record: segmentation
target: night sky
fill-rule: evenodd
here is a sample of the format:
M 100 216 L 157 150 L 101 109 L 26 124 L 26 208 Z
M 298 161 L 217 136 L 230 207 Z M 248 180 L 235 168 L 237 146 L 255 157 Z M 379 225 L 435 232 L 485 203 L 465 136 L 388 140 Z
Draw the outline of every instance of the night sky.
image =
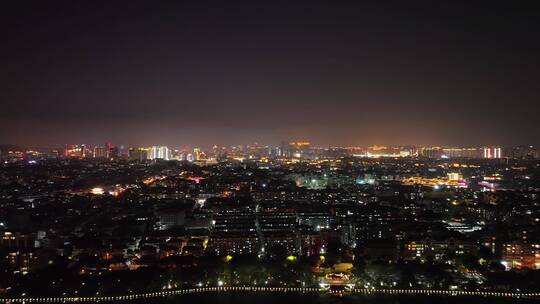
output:
M 96 144 L 106 142 L 130 145 L 168 144 L 173 146 L 254 143 L 278 143 L 282 140 L 306 139 L 320 145 L 419 144 L 469 145 L 500 144 L 540 144 L 540 20 L 533 1 L 507 1 L 506 5 L 496 6 L 493 1 L 429 1 L 423 2 L 401 1 L 304 1 L 170 1 L 5 1 L 0 9 L 0 143 L 39 146 L 70 143 Z

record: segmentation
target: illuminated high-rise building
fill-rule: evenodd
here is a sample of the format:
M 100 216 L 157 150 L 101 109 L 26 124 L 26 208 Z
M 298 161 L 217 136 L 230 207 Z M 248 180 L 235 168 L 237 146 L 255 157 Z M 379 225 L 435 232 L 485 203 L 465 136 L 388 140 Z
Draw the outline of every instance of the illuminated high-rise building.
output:
M 422 157 L 433 158 L 441 158 L 441 157 L 443 154 L 441 147 L 423 147 L 420 152 L 420 154 Z
M 478 148 L 471 148 L 451 147 L 446 147 L 442 149 L 443 153 L 443 155 L 447 156 L 449 158 L 481 158 L 482 156 L 483 150 Z
M 484 147 L 483 150 L 483 158 L 492 159 L 500 159 L 502 156 L 500 147 Z
M 108 157 L 111 159 L 119 159 L 121 155 L 120 148 L 116 146 L 114 146 L 107 152 L 109 153 Z
M 169 148 L 165 146 L 152 146 L 150 149 L 148 159 L 152 160 L 156 159 L 169 160 L 171 159 L 171 152 Z
M 65 157 L 74 158 L 83 158 L 86 156 L 85 151 L 85 146 L 83 145 L 66 145 L 65 149 L 64 150 L 64 155 Z
M 150 151 L 151 153 L 151 148 L 131 148 L 128 153 L 129 155 L 129 159 L 132 160 L 143 161 L 149 159 Z
M 109 152 L 109 150 L 105 147 L 99 146 L 95 146 L 93 150 L 93 157 L 96 158 L 108 158 Z
M 212 148 L 212 155 L 214 158 L 218 158 L 220 155 L 220 150 L 218 146 L 216 145 L 215 144 Z
M 206 158 L 206 154 L 199 148 L 194 148 L 193 151 L 194 151 L 194 155 L 195 161 L 197 161 L 202 160 Z

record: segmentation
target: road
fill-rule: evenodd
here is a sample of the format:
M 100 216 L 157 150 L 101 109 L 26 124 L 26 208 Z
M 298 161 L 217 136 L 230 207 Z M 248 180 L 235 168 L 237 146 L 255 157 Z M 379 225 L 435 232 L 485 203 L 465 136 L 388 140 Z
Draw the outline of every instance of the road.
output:
M 39 297 L 17 298 L 0 298 L 0 303 L 58 303 L 99 302 L 122 302 L 134 300 L 168 297 L 185 294 L 191 294 L 213 292 L 230 292 L 271 293 L 339 293 L 342 291 L 333 291 L 321 288 L 299 287 L 251 287 L 247 286 L 237 287 L 225 287 L 204 287 L 163 291 L 147 293 L 138 293 L 126 295 L 112 296 L 70 297 Z M 451 296 L 486 297 L 509 298 L 528 298 L 526 299 L 540 298 L 540 293 L 520 293 L 502 292 L 480 291 L 437 290 L 407 289 L 352 289 L 346 292 L 352 294 L 377 295 L 411 295 L 434 296 Z

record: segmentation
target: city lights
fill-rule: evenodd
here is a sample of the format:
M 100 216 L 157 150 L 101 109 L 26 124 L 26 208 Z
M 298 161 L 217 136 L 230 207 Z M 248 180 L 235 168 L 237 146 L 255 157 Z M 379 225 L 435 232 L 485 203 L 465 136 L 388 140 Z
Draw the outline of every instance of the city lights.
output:
M 96 187 L 91 189 L 91 193 L 95 195 L 103 195 L 104 193 L 104 189 L 100 187 Z
M 418 3 L 302 1 L 222 1 L 214 4 L 203 1 L 96 1 L 5 1 L 2 6 L 0 122 L 0 304 L 25 303 L 257 303 L 278 304 L 304 301 L 322 304 L 437 302 L 452 304 L 469 302 L 526 303 L 540 300 L 540 198 L 540 85 L 540 49 L 538 8 L 526 1 Z

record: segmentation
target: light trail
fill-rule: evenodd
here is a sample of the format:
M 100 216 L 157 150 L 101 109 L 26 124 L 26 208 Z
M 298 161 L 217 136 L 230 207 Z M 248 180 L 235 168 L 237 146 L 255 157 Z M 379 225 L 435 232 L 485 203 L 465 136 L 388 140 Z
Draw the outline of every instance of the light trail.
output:
M 9 298 L 0 298 L 0 303 L 61 303 L 96 302 L 111 302 L 130 301 L 154 298 L 161 298 L 187 294 L 192 294 L 212 292 L 233 292 L 238 291 L 242 292 L 281 293 L 315 293 L 340 294 L 344 291 L 334 291 L 322 288 L 308 287 L 269 287 L 234 286 L 230 287 L 203 287 L 133 294 L 126 295 L 108 296 L 72 297 L 31 297 Z M 508 292 L 484 291 L 435 290 L 421 289 L 369 289 L 352 289 L 345 292 L 347 294 L 352 294 L 375 295 L 379 294 L 386 295 L 413 295 L 436 296 L 459 296 L 482 297 L 515 298 L 521 298 L 525 299 L 540 298 L 540 293 L 522 293 Z

